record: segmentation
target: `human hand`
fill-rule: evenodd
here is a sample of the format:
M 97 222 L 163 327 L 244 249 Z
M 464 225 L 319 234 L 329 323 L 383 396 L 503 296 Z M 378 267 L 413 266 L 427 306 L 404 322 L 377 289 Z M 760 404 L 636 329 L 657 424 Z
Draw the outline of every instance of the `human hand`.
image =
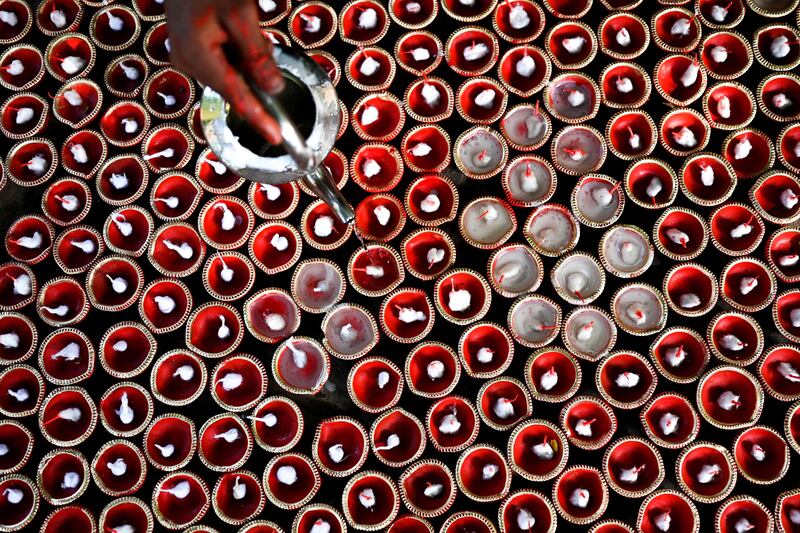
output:
M 166 4 L 167 23 L 171 46 L 170 59 L 175 66 L 221 94 L 234 110 L 257 132 L 273 145 L 281 144 L 280 128 L 275 120 L 267 113 L 245 78 L 249 79 L 259 88 L 272 95 L 282 90 L 285 82 L 272 57 L 272 45 L 263 35 L 258 24 L 259 19 L 255 0 L 168 0 Z

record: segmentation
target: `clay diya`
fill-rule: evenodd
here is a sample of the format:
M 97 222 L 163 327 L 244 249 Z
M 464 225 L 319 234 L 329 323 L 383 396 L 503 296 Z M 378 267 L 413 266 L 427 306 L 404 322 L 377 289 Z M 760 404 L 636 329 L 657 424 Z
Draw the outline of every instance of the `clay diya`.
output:
M 267 386 L 267 378 L 266 371 L 261 363 L 254 356 L 247 354 L 239 354 L 227 358 L 219 363 L 211 375 L 211 388 L 212 396 L 217 403 L 228 411 L 237 412 L 247 410 L 255 406 L 266 394 Z
M 486 179 L 500 173 L 508 159 L 508 147 L 503 137 L 493 129 L 481 126 L 476 126 L 465 131 L 456 139 L 453 157 L 457 167 L 468 177 L 474 179 Z
M 134 493 L 141 488 L 146 476 L 146 463 L 141 451 L 137 447 L 125 440 L 112 440 L 101 447 L 96 454 L 92 462 L 91 473 L 96 485 L 106 494 L 116 497 Z
M 250 235 L 254 224 L 254 216 L 247 203 L 232 196 L 218 196 L 213 200 L 207 203 L 200 211 L 198 217 L 198 228 L 202 237 L 209 245 L 221 250 L 226 250 L 240 247 Z
M 382 244 L 370 244 L 365 247 L 357 249 L 350 258 L 347 269 L 348 278 L 356 291 L 367 296 L 383 296 L 393 291 L 405 278 L 405 273 L 400 256 L 394 249 Z
M 248 244 L 248 255 L 259 268 L 269 275 L 273 275 L 287 270 L 295 264 L 301 255 L 304 240 L 311 243 L 310 239 L 302 239 L 297 229 L 284 221 L 274 220 L 260 225 L 251 232 Z M 326 240 L 335 239 L 335 222 Z M 316 218 L 333 221 L 332 217 L 324 214 Z
M 739 177 L 744 178 L 750 178 L 765 172 L 774 165 L 775 153 L 771 139 L 760 131 L 752 129 L 742 129 L 732 133 L 723 141 L 722 154 L 732 166 Z
M 711 348 L 715 355 L 727 363 L 739 366 L 746 366 L 754 362 L 761 353 L 764 344 L 763 335 L 760 325 L 748 315 L 732 311 L 717 315 L 709 322 L 707 336 Z
M 741 528 L 751 526 L 751 529 L 765 531 L 769 531 L 774 529 L 774 521 L 771 513 L 765 505 L 751 496 L 743 495 L 731 497 L 720 505 L 715 516 L 715 526 L 718 530 L 726 533 L 735 531 L 737 527 Z
M 651 19 L 651 32 L 656 45 L 663 50 L 669 52 L 686 53 L 696 48 L 700 42 L 702 27 L 694 14 L 683 8 L 677 7 L 672 7 L 656 12 Z
M 4 416 L 16 418 L 28 416 L 35 414 L 41 404 L 45 389 L 45 384 L 44 380 L 37 370 L 26 365 L 12 365 L 0 374 L 0 386 L 7 396 L 0 401 L 0 411 Z
M 406 236 L 401 245 L 401 252 L 404 264 L 409 273 L 422 280 L 432 280 L 444 272 L 456 261 L 456 248 L 450 236 L 442 230 L 435 228 L 423 228 L 413 232 Z
M 761 260 L 749 258 L 735 259 L 725 265 L 720 275 L 720 296 L 731 306 L 739 310 L 747 312 L 754 312 L 765 308 L 771 304 L 776 294 L 776 284 L 774 275 Z
M 290 337 L 277 347 L 273 358 L 272 369 L 273 375 L 277 383 L 284 389 L 295 394 L 315 395 L 321 391 L 329 376 L 330 370 L 330 361 L 329 356 L 318 342 L 310 338 L 304 337 Z
M 615 351 L 604 359 L 598 367 L 595 377 L 595 384 L 602 397 L 613 406 L 622 409 L 632 409 L 637 408 L 647 402 L 655 391 L 658 379 L 656 372 L 647 360 L 635 352 L 623 351 Z
M 294 453 L 286 453 L 274 457 L 265 468 L 263 478 L 263 486 L 268 498 L 272 504 L 282 509 L 297 509 L 309 502 L 318 492 L 321 482 L 319 472 L 310 459 L 303 455 Z
M 606 270 L 619 277 L 624 278 L 636 277 L 644 273 L 652 264 L 654 255 L 653 246 L 650 242 L 648 236 L 642 230 L 635 226 L 621 225 L 615 225 L 608 229 L 600 239 L 598 254 L 601 262 Z
M 36 138 L 21 141 L 12 147 L 7 154 L 6 163 L 6 171 L 10 180 L 20 186 L 29 187 L 40 185 L 52 177 L 58 165 L 58 152 L 51 141 L 40 138 Z
M 197 231 L 191 225 L 181 222 L 175 222 L 163 225 L 155 231 L 148 247 L 148 257 L 155 268 L 164 275 L 175 277 L 184 277 L 190 275 L 200 268 L 206 251 L 206 246 Z M 124 236 L 125 220 L 120 221 L 119 213 L 111 218 L 120 234 Z
M 78 330 L 70 328 L 61 328 L 47 336 L 40 345 L 38 360 L 38 366 L 49 381 L 58 385 L 70 385 L 85 380 L 93 374 L 95 362 L 95 350 L 89 338 Z M 16 395 L 17 401 L 20 395 Z
M 566 73 L 558 76 L 550 81 L 543 97 L 544 104 L 549 113 L 564 122 L 574 124 L 586 121 L 596 116 L 600 106 L 600 91 L 594 81 L 589 77 L 579 73 Z
M 427 123 L 437 122 L 449 117 L 452 113 L 455 103 L 453 92 L 449 84 L 441 78 L 429 77 L 423 74 L 423 78 L 412 82 L 405 91 L 404 101 L 408 108 L 409 115 L 416 120 Z
M 487 124 L 494 122 L 504 113 L 507 103 L 507 92 L 493 79 L 485 77 L 472 77 L 459 86 L 455 100 L 456 108 L 463 119 L 470 123 Z
M 522 383 L 514 379 L 500 377 L 486 382 L 478 392 L 476 403 L 479 407 L 478 414 L 485 423 L 494 429 L 501 430 L 509 430 L 518 422 L 530 416 L 531 408 L 530 396 Z
M 180 126 L 165 124 L 150 130 L 142 142 L 141 153 L 149 168 L 154 172 L 161 173 L 182 168 L 188 163 L 193 154 L 194 146 L 194 141 L 186 130 Z
M 53 511 L 43 520 L 41 532 L 46 533 L 56 533 L 62 527 L 66 527 L 84 531 L 94 531 L 95 527 L 95 521 L 90 511 L 82 507 L 76 505 L 74 506 L 67 506 Z
M 229 354 L 238 347 L 243 337 L 243 327 L 242 320 L 234 307 L 221 302 L 209 302 L 194 309 L 188 319 L 186 329 L 186 338 L 187 346 L 198 353 L 207 357 L 221 357 Z
M 768 69 L 775 71 L 784 71 L 793 69 L 800 61 L 800 43 L 796 42 L 800 36 L 791 26 L 782 24 L 770 24 L 756 30 L 753 40 L 753 52 L 757 60 Z
M 375 0 L 353 0 L 340 9 L 338 29 L 340 37 L 345 43 L 364 46 L 374 44 L 383 38 L 388 30 L 390 19 L 385 7 Z M 305 28 L 308 29 L 309 22 Z
M 133 54 L 128 54 L 117 58 L 110 62 L 107 67 L 104 75 L 105 87 L 115 96 L 122 98 L 132 98 L 138 96 L 149 73 L 149 66 L 143 57 Z
M 502 38 L 511 43 L 526 43 L 536 39 L 544 29 L 544 12 L 539 5 L 529 0 L 519 0 L 514 2 L 499 2 L 494 12 L 492 21 L 495 32 Z
M 782 171 L 773 171 L 762 175 L 750 189 L 749 194 L 752 204 L 760 216 L 771 222 L 782 225 L 794 223 L 800 216 L 800 200 L 800 182 L 797 177 Z
M 679 157 L 684 157 L 703 150 L 709 141 L 710 133 L 710 126 L 704 117 L 698 112 L 689 108 L 679 108 L 669 112 L 662 117 L 659 127 L 661 141 L 668 152 Z
M 638 65 L 634 63 L 621 62 L 609 65 L 602 71 L 599 78 L 602 101 L 606 105 L 613 108 L 634 108 L 639 107 L 645 103 L 651 94 L 652 83 L 647 73 Z
M 382 91 L 389 87 L 394 78 L 396 70 L 396 65 L 391 55 L 384 49 L 377 47 L 361 47 L 349 56 L 346 62 L 345 74 L 350 84 L 362 91 Z
M 699 205 L 704 206 L 718 205 L 726 201 L 732 194 L 737 183 L 737 178 L 735 170 L 727 160 L 715 154 L 704 152 L 690 157 L 686 159 L 680 172 L 680 187 L 683 192 L 690 200 Z
M 617 420 L 611 407 L 601 400 L 590 396 L 578 396 L 562 407 L 560 414 L 560 423 L 572 445 L 585 450 L 595 450 L 605 446 L 613 436 L 617 426 Z
M 402 102 L 395 96 L 387 92 L 376 92 L 361 97 L 353 107 L 353 129 L 359 137 L 367 141 L 387 142 L 395 138 L 401 131 L 406 117 Z
M 495 64 L 499 56 L 499 43 L 496 36 L 491 32 L 483 28 L 475 26 L 467 26 L 450 35 L 444 48 L 445 56 L 448 65 L 458 74 L 465 77 L 482 75 L 490 70 Z
M 150 203 L 152 212 L 160 219 L 170 221 L 185 220 L 193 213 L 199 203 L 202 194 L 202 190 L 197 183 L 187 174 L 179 172 L 172 172 L 161 177 L 151 186 Z
M 36 307 L 39 318 L 49 325 L 56 327 L 63 327 L 82 322 L 89 310 L 89 301 L 83 288 L 71 278 L 65 277 L 59 277 L 51 280 L 42 286 L 37 298 Z
M 253 439 L 248 427 L 240 418 L 233 414 L 219 414 L 207 420 L 200 429 L 198 433 L 198 456 L 206 467 L 213 471 L 228 472 L 238 469 L 249 457 L 252 451 Z
M 530 248 L 521 244 L 509 244 L 493 252 L 488 261 L 487 272 L 489 282 L 500 295 L 507 297 L 515 297 L 528 292 L 535 292 L 542 282 L 544 267 L 540 257 Z
M 697 402 L 700 412 L 707 421 L 717 427 L 724 429 L 737 429 L 751 426 L 756 423 L 761 414 L 763 406 L 763 390 L 756 378 L 746 371 L 740 368 L 731 366 L 720 366 L 706 373 L 699 381 L 697 389 Z
M 419 458 L 424 451 L 426 444 L 425 433 L 421 422 L 413 415 L 400 408 L 395 408 L 381 415 L 375 420 L 370 429 L 370 445 L 374 454 L 380 462 L 392 467 L 400 467 L 408 465 Z
M 454 323 L 463 325 L 472 323 L 482 318 L 488 311 L 491 301 L 491 293 L 488 284 L 485 279 L 476 272 L 464 269 L 456 269 L 438 278 L 434 288 L 436 308 L 444 318 Z
M 259 217 L 271 220 L 275 220 L 287 218 L 296 208 L 299 203 L 300 194 L 299 196 L 298 186 L 292 182 L 278 185 L 255 183 L 251 184 L 248 196 L 248 202 L 250 206 Z
M 660 447 L 670 449 L 681 449 L 695 439 L 700 429 L 700 418 L 692 405 L 687 398 L 675 393 L 662 393 L 653 398 L 640 412 L 640 419 L 647 436 Z
M 20 475 L 4 476 L 0 482 L 0 488 L 6 495 L 2 504 L 3 512 L 0 525 L 10 530 L 20 530 L 32 522 L 38 509 L 40 501 L 40 495 L 35 483 L 27 477 Z M 18 502 L 14 503 L 10 500 L 9 495 Z
M 754 483 L 762 485 L 774 483 L 781 479 L 787 472 L 789 467 L 789 447 L 781 435 L 771 428 L 764 426 L 756 426 L 743 431 L 736 439 L 733 445 L 733 457 L 740 472 L 745 478 Z
M 507 453 L 509 463 L 514 472 L 531 481 L 543 481 L 551 479 L 561 473 L 567 462 L 569 449 L 566 437 L 556 426 L 544 420 L 530 420 L 516 427 L 510 436 Z
M 354 476 L 349 480 L 342 493 L 342 506 L 345 517 L 351 526 L 358 529 L 371 531 L 383 529 L 394 520 L 400 509 L 400 496 L 392 478 L 381 472 L 372 470 L 362 472 Z
M 538 348 L 546 345 L 553 341 L 558 335 L 561 327 L 561 309 L 557 303 L 547 297 L 536 295 L 520 296 L 511 306 L 508 312 L 507 321 L 513 339 L 524 346 L 531 348 Z
M 373 349 L 379 339 L 378 326 L 375 319 L 367 309 L 354 304 L 340 304 L 330 309 L 326 314 L 321 326 L 324 333 L 323 344 L 328 351 L 334 356 L 345 359 L 353 359 L 363 356 Z
M 556 403 L 562 402 L 572 397 L 580 386 L 582 376 L 580 367 L 576 359 L 565 350 L 558 348 L 541 348 L 533 353 L 528 359 L 525 372 L 526 382 L 535 399 L 540 401 Z
M 546 204 L 538 207 L 530 214 L 525 224 L 524 235 L 533 248 L 540 254 L 551 257 L 556 257 L 566 254 L 576 246 L 580 237 L 580 226 L 577 219 L 566 209 L 561 204 Z
M 150 421 L 153 414 L 153 401 L 148 391 L 135 383 L 129 382 L 120 382 L 107 390 L 100 399 L 99 407 L 101 422 L 106 430 L 113 435 L 123 437 L 133 436 L 141 433 Z
M 619 288 L 612 297 L 611 305 L 614 318 L 619 327 L 630 334 L 639 336 L 644 335 L 650 335 L 662 330 L 666 326 L 667 312 L 667 306 L 665 298 L 658 289 L 647 284 L 635 283 L 630 283 Z
M 405 379 L 411 392 L 425 398 L 441 398 L 450 393 L 458 383 L 461 373 L 461 368 L 455 351 L 445 344 L 431 341 L 419 344 L 411 350 L 407 358 L 404 371 Z
M 184 467 L 191 460 L 196 448 L 195 427 L 193 422 L 184 416 L 177 414 L 166 414 L 153 419 L 144 434 L 143 449 L 149 463 L 158 469 L 168 471 L 176 470 Z
M 624 207 L 625 193 L 620 189 L 624 182 L 617 182 L 605 175 L 599 174 L 591 174 L 581 178 L 576 184 L 570 197 L 570 202 L 572 211 L 580 222 L 588 227 L 597 228 L 607 227 L 615 223 L 622 214 Z
M 194 141 L 200 146 L 207 145 L 207 142 L 202 131 L 202 126 L 200 116 L 200 102 L 196 101 L 189 110 L 186 115 L 186 125 Z
M 194 174 L 202 188 L 214 194 L 228 194 L 236 190 L 244 183 L 244 179 L 233 172 L 220 162 L 213 153 L 207 148 L 200 155 L 197 160 Z
M 703 24 L 713 29 L 722 29 L 735 27 L 743 20 L 745 12 L 745 6 L 743 0 L 736 0 L 732 2 L 725 3 L 718 0 L 700 0 L 697 4 L 700 19 Z
M 435 517 L 443 514 L 454 504 L 457 494 L 456 482 L 453 475 L 444 463 L 436 460 L 422 460 L 406 469 L 400 476 L 398 480 L 399 491 L 404 504 L 417 515 L 424 517 Z
M 254 283 L 254 269 L 252 263 L 245 255 L 235 252 L 218 253 L 208 258 L 203 269 L 203 283 L 208 293 L 218 300 L 227 301 L 239 299 L 249 292 Z
M 721 31 L 710 34 L 703 40 L 701 56 L 702 61 L 710 76 L 722 80 L 729 80 L 738 78 L 748 70 L 753 62 L 753 54 L 749 43 L 744 37 L 737 33 L 726 31 Z
M 795 103 L 800 96 L 800 78 L 789 73 L 773 74 L 762 80 L 757 91 L 758 104 L 761 111 L 771 119 L 778 122 L 785 122 L 795 120 L 800 116 L 800 109 Z
M 239 525 L 256 516 L 263 510 L 266 498 L 261 490 L 258 479 L 255 474 L 247 471 L 237 471 L 224 474 L 219 478 L 212 492 L 212 504 L 217 515 L 225 522 L 232 525 Z
M 55 225 L 64 226 L 81 222 L 88 213 L 92 202 L 90 190 L 85 183 L 72 178 L 66 178 L 52 183 L 42 195 L 42 211 Z
M 440 64 L 444 55 L 442 42 L 435 34 L 425 31 L 414 31 L 403 34 L 396 41 L 394 54 L 400 67 L 416 76 L 420 76 L 433 70 Z M 436 5 L 438 10 L 438 4 L 430 2 Z
M 554 166 L 559 170 L 571 176 L 577 176 L 597 171 L 602 165 L 607 155 L 607 149 L 602 134 L 591 126 L 581 125 L 579 126 L 567 126 L 558 132 L 551 143 L 551 156 Z
M 55 118 L 72 128 L 78 129 L 88 124 L 98 116 L 101 108 L 103 98 L 101 89 L 93 81 L 81 79 L 67 83 L 60 88 L 54 97 L 53 110 Z
M 474 406 L 467 400 L 459 396 L 448 396 L 431 405 L 428 411 L 426 421 L 427 432 L 433 446 L 440 452 L 456 452 L 464 450 L 474 442 L 477 437 L 480 427 L 480 422 Z
M 552 128 L 550 116 L 541 110 L 537 101 L 537 105 L 521 104 L 511 107 L 502 119 L 500 125 L 501 132 L 509 145 L 516 150 L 527 152 L 537 149 L 544 145 L 552 132 Z
M 508 494 L 511 482 L 511 471 L 505 459 L 500 450 L 488 445 L 477 444 L 467 449 L 460 455 L 455 468 L 456 481 L 461 492 L 469 498 L 479 502 L 495 501 L 503 498 Z
M 47 441 L 57 446 L 74 446 L 84 441 L 92 435 L 97 423 L 97 408 L 86 391 L 78 387 L 63 387 L 51 391 L 43 401 L 38 413 L 38 419 L 40 431 Z
M 681 488 L 694 499 L 703 503 L 712 503 L 722 500 L 731 493 L 736 483 L 737 471 L 731 455 L 725 448 L 710 442 L 696 442 L 684 449 L 676 460 L 676 476 Z
M 140 197 L 145 191 L 149 178 L 149 172 L 145 163 L 141 158 L 133 154 L 127 154 L 114 157 L 106 161 L 97 172 L 97 191 L 102 200 L 111 205 L 120 206 L 128 205 Z M 160 211 L 156 209 L 156 215 Z
M 437 15 L 439 7 L 438 3 L 432 0 L 413 1 L 399 0 L 393 0 L 389 2 L 388 13 L 394 22 L 403 27 L 409 29 L 419 29 L 428 26 Z
M 709 269 L 698 263 L 686 263 L 673 266 L 665 275 L 662 287 L 667 303 L 672 310 L 683 316 L 694 317 L 704 315 L 715 307 L 718 297 L 717 281 L 715 275 Z
M 289 32 L 292 40 L 305 49 L 320 48 L 329 42 L 337 32 L 337 21 L 336 12 L 326 4 L 321 2 L 313 2 L 295 7 L 289 17 Z
M 9 23 L 4 24 L 0 36 L 0 41 L 3 45 L 15 42 L 23 38 L 29 31 L 32 25 L 33 17 L 31 9 L 29 5 L 23 1 L 19 0 L 13 0 L 8 2 L 4 9 L 8 13 L 13 16 L 5 15 L 9 19 Z
M 0 316 L 0 361 L 4 364 L 11 364 L 21 362 L 29 358 L 34 352 L 36 348 L 38 339 L 37 329 L 34 323 L 27 317 L 19 313 L 9 312 L 3 312 Z
M 150 388 L 158 401 L 170 406 L 182 406 L 187 405 L 197 399 L 205 387 L 207 379 L 207 373 L 205 365 L 199 357 L 191 352 L 179 349 L 170 351 L 163 355 L 153 364 L 150 376 Z
M 640 498 L 650 493 L 660 485 L 665 476 L 664 466 L 661 455 L 655 447 L 646 440 L 638 437 L 627 437 L 616 441 L 609 446 L 603 457 L 603 473 L 610 487 L 616 492 L 628 498 Z
M 588 65 L 596 56 L 598 45 L 594 31 L 587 25 L 582 22 L 572 21 L 563 22 L 552 27 L 545 37 L 546 49 L 556 67 L 565 70 L 578 70 Z M 546 2 L 545 7 L 551 4 Z
M 345 224 L 335 217 L 330 207 L 320 199 L 309 205 L 303 213 L 300 226 L 300 231 L 304 241 L 314 248 L 325 251 L 334 249 L 339 247 L 349 238 L 353 231 L 353 224 Z M 279 224 L 293 232 L 297 231 L 294 227 L 284 222 L 275 221 L 270 225 L 275 227 Z M 289 250 L 296 249 L 295 255 L 300 256 L 299 243 L 296 248 L 290 247 L 281 255 L 285 256 Z M 285 265 L 286 269 L 292 265 Z M 296 256 L 292 262 L 298 258 Z M 258 231 L 253 234 L 257 235 Z
M 618 60 L 626 60 L 633 59 L 641 55 L 650 43 L 650 33 L 645 21 L 633 13 L 613 12 L 604 18 L 598 27 L 599 45 L 602 52 L 611 57 Z
M 648 496 L 640 505 L 637 521 L 637 529 L 645 533 L 657 533 L 665 528 L 694 533 L 700 533 L 700 519 L 698 511 L 694 503 L 683 493 L 670 489 L 662 489 Z
M 298 264 L 293 274 L 291 285 L 291 293 L 295 304 L 305 311 L 316 314 L 325 312 L 341 300 L 346 290 L 346 282 L 340 268 L 334 262 L 324 259 L 310 259 Z M 299 325 L 300 315 L 296 314 L 296 321 Z
M 0 111 L 1 115 L 0 130 L 8 139 L 22 139 L 32 137 L 44 131 L 49 121 L 48 111 L 50 106 L 43 98 L 34 93 L 23 92 L 14 94 L 4 102 Z
M 96 52 L 94 46 L 85 35 L 77 33 L 67 33 L 52 40 L 48 45 L 45 51 L 45 67 L 50 74 L 59 81 L 63 82 L 73 78 L 87 76 L 93 67 L 96 59 Z
M 778 295 L 772 308 L 774 322 L 780 332 L 791 341 L 796 342 L 800 339 L 800 328 L 794 324 L 800 324 L 798 320 L 798 311 L 794 311 L 800 307 L 800 291 L 794 290 L 789 290 Z
M 385 297 L 382 303 L 378 320 L 383 330 L 392 340 L 402 343 L 417 343 L 429 334 L 433 326 L 435 316 L 433 307 L 425 292 L 419 289 L 408 289 L 399 289 Z
M 83 7 L 80 2 L 73 0 L 69 0 L 61 2 L 52 1 L 41 3 L 35 15 L 37 26 L 43 34 L 51 36 L 58 35 L 73 31 L 78 27 L 83 15 Z
M 474 22 L 483 19 L 492 11 L 495 6 L 496 2 L 492 0 L 480 0 L 476 2 L 466 3 L 459 0 L 443 0 L 442 5 L 443 10 L 452 18 L 459 22 Z
M 272 396 L 264 399 L 254 410 L 253 415 L 248 416 L 253 434 L 257 444 L 269 452 L 280 453 L 293 448 L 302 436 L 304 423 L 303 415 L 298 406 L 288 398 L 277 396 Z
M 407 131 L 402 140 L 401 147 L 405 162 L 409 169 L 417 173 L 440 172 L 450 163 L 450 146 L 449 137 L 443 129 L 435 125 L 419 125 Z
M 210 499 L 209 490 L 205 482 L 197 475 L 188 471 L 181 471 L 165 475 L 156 483 L 152 500 L 152 505 L 155 516 L 161 525 L 170 529 L 179 529 L 193 525 L 202 519 L 210 506 Z
M 713 128 L 728 130 L 735 130 L 746 126 L 755 118 L 756 108 L 754 104 L 755 98 L 748 88 L 736 82 L 723 82 L 712 86 L 705 94 L 702 101 L 704 114 Z
M 289 293 L 280 289 L 262 289 L 248 298 L 244 305 L 245 324 L 252 335 L 264 342 L 271 343 L 279 342 L 294 333 L 300 325 L 300 310 Z
M 64 168 L 70 173 L 83 178 L 90 178 L 100 169 L 107 156 L 107 146 L 103 137 L 98 133 L 91 130 L 83 130 L 75 133 L 66 138 L 61 151 L 61 158 Z M 130 192 L 137 192 L 133 188 Z
M 610 316 L 600 308 L 586 306 L 574 310 L 565 318 L 562 333 L 562 338 L 568 350 L 577 357 L 593 361 L 597 360 L 607 354 L 613 347 L 616 341 L 617 333 L 616 327 Z
M 704 339 L 696 332 L 690 329 L 679 327 L 671 327 L 660 334 L 650 346 L 650 354 L 654 361 L 659 372 L 669 380 L 678 383 L 688 383 L 696 380 L 707 365 L 710 358 L 709 351 Z
M 112 6 L 95 12 L 90 23 L 90 36 L 95 44 L 100 48 L 112 51 L 122 50 L 128 47 L 139 37 L 141 30 L 139 19 L 133 10 L 124 6 Z
M 767 259 L 771 268 L 780 280 L 786 282 L 793 282 L 800 278 L 800 271 L 792 249 L 800 240 L 800 232 L 790 228 L 784 228 L 778 230 L 770 236 L 766 249 Z
M 666 162 L 656 159 L 640 159 L 632 163 L 626 171 L 624 183 L 628 197 L 636 204 L 647 209 L 662 209 L 672 204 L 677 196 L 678 187 L 677 178 L 674 171 Z
M 492 378 L 499 375 L 508 368 L 513 357 L 514 347 L 509 333 L 500 326 L 490 322 L 478 322 L 463 332 L 459 340 L 458 349 L 459 356 L 466 372 L 471 376 L 481 378 Z
M 87 275 L 86 284 L 86 292 L 93 307 L 103 311 L 119 311 L 134 305 L 141 292 L 144 281 L 144 274 L 139 265 L 130 259 L 122 256 L 105 258 L 93 265 Z
M 104 136 L 114 145 L 124 147 L 134 145 L 143 139 L 150 125 L 150 113 L 140 104 L 133 101 L 122 101 L 116 103 L 107 110 L 101 118 L 100 126 Z
M 351 161 L 350 171 L 356 184 L 368 192 L 375 193 L 381 193 L 394 189 L 401 179 L 404 168 L 403 160 L 399 151 L 391 145 L 375 143 L 370 143 L 361 146 L 357 149 Z
M 657 133 L 655 123 L 647 113 L 640 111 L 620 111 L 610 118 L 606 130 L 606 137 L 608 141 L 610 150 L 621 159 L 628 160 L 648 155 L 655 149 Z
M 145 325 L 156 334 L 164 333 L 176 330 L 185 323 L 192 306 L 192 298 L 189 290 L 181 281 L 165 279 L 157 279 L 147 285 L 142 291 L 142 296 L 139 302 L 139 313 Z
M 369 452 L 366 432 L 362 425 L 354 419 L 346 417 L 335 417 L 323 420 L 317 425 L 312 448 L 312 456 L 316 464 L 325 474 L 335 477 L 347 477 L 358 471 L 366 460 Z
M 559 514 L 567 521 L 574 524 L 588 524 L 593 522 L 603 514 L 607 508 L 609 499 L 608 488 L 601 475 L 600 471 L 593 467 L 585 465 L 575 465 L 564 471 L 555 482 L 552 489 L 552 499 Z
M 356 216 L 354 224 L 359 237 L 365 240 L 387 242 L 395 238 L 403 229 L 406 219 L 405 211 L 399 199 L 389 194 L 373 194 L 361 201 L 356 208 Z
M 792 345 L 780 344 L 769 349 L 759 362 L 758 373 L 769 394 L 777 399 L 785 401 L 793 401 L 800 397 L 800 388 L 797 384 L 797 366 L 800 362 L 800 353 Z
M 361 360 L 352 367 L 348 375 L 347 382 L 348 393 L 354 404 L 361 409 L 369 413 L 378 413 L 393 407 L 398 403 L 403 390 L 403 373 L 397 366 L 387 359 L 378 357 L 371 357 Z
M 296 515 L 292 525 L 292 530 L 306 530 L 310 531 L 315 527 L 322 531 L 328 530 L 334 533 L 341 533 L 346 532 L 346 523 L 339 511 L 327 505 L 321 504 L 311 504 L 301 509 Z

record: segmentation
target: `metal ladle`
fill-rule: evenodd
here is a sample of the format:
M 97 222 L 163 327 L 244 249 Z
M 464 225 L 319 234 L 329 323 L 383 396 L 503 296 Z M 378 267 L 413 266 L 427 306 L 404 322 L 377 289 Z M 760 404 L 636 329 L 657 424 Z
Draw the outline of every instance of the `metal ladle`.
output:
M 322 163 L 333 147 L 341 123 L 339 101 L 333 85 L 327 74 L 319 65 L 306 55 L 285 47 L 274 45 L 273 57 L 286 82 L 286 88 L 277 95 L 271 96 L 257 89 L 253 89 L 266 110 L 279 124 L 282 137 L 282 147 L 271 146 L 230 112 L 229 105 L 220 94 L 207 86 L 203 91 L 200 108 L 202 129 L 211 150 L 224 165 L 243 178 L 258 182 L 276 185 L 300 179 L 330 207 L 337 218 L 345 223 L 350 223 L 356 217 L 353 208 L 338 189 L 328 168 Z M 290 115 L 307 117 L 305 132 L 295 122 Z

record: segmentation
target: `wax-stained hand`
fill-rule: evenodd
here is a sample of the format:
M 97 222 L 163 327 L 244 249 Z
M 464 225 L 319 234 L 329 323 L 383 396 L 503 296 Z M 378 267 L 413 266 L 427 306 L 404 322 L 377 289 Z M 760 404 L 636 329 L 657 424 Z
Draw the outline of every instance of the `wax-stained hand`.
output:
M 167 23 L 171 46 L 170 59 L 175 66 L 220 93 L 238 114 L 269 142 L 275 145 L 282 141 L 278 124 L 264 109 L 248 83 L 247 79 L 269 94 L 275 94 L 284 88 L 284 80 L 272 58 L 272 44 L 263 36 L 258 23 L 259 19 L 255 0 L 166 0 Z

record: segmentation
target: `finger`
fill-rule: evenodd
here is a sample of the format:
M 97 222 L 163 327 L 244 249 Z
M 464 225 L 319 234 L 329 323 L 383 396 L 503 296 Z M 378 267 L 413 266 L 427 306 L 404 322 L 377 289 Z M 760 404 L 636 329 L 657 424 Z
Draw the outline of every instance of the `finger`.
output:
M 207 75 L 208 84 L 223 96 L 236 113 L 240 115 L 252 128 L 273 145 L 277 145 L 281 143 L 280 129 L 277 123 L 266 111 L 261 103 L 246 82 L 228 61 L 221 48 L 216 48 L 209 51 L 209 59 Z
M 246 2 L 237 7 L 230 16 L 222 21 L 229 33 L 241 56 L 242 62 L 247 71 L 247 75 L 255 81 L 258 86 L 270 94 L 274 94 L 281 91 L 284 87 L 284 79 L 273 59 L 272 52 L 272 45 L 264 36 L 258 24 L 259 18 L 255 2 Z

